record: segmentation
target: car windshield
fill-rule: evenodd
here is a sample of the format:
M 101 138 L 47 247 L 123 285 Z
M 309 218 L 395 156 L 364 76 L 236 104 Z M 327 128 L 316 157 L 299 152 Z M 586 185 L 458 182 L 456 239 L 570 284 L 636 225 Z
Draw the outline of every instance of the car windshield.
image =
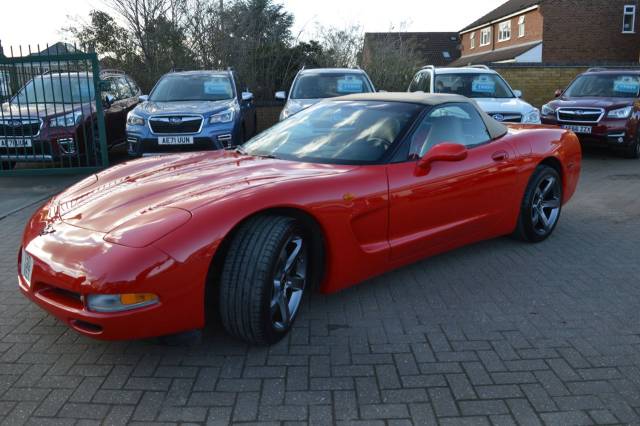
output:
M 504 80 L 498 74 L 482 73 L 461 73 L 457 74 L 437 74 L 435 78 L 435 84 L 434 89 L 435 93 L 444 93 L 457 94 L 472 98 L 515 98 L 514 94 Z
M 579 77 L 569 86 L 564 95 L 570 97 L 609 97 L 632 98 L 637 98 L 640 93 L 640 76 L 636 75 L 612 74 L 592 74 L 590 75 L 583 75 Z
M 201 75 L 175 74 L 163 77 L 158 83 L 150 95 L 149 100 L 157 102 L 198 101 L 215 101 L 232 99 L 234 96 L 233 86 L 230 78 L 225 75 Z
M 39 76 L 34 78 L 25 85 L 17 94 L 13 99 L 13 102 L 22 104 L 37 103 L 51 103 L 66 104 L 90 102 L 94 100 L 95 96 L 93 79 L 87 76 L 82 76 L 75 74 L 61 74 L 63 75 L 45 76 Z
M 366 77 L 360 73 L 334 73 L 323 73 L 305 74 L 298 76 L 292 89 L 291 99 L 321 99 L 334 97 L 357 93 L 366 93 L 374 91 Z
M 320 103 L 297 114 L 283 121 L 252 139 L 243 146 L 243 150 L 251 155 L 272 157 L 291 160 L 340 164 L 366 164 L 378 162 L 395 142 L 423 107 L 417 104 L 374 101 L 335 101 Z

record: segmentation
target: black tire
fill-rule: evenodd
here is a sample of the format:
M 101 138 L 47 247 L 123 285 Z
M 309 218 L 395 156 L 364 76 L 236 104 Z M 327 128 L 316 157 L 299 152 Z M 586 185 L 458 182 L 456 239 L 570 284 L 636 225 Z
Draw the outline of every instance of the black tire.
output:
M 231 243 L 223 264 L 220 280 L 220 314 L 222 323 L 228 333 L 251 344 L 266 345 L 272 344 L 283 338 L 290 330 L 299 311 L 307 281 L 309 258 L 309 245 L 303 229 L 295 219 L 283 216 L 265 215 L 250 219 L 240 226 Z M 280 283 L 293 283 L 294 278 L 280 270 L 295 251 L 301 260 L 296 260 L 296 285 L 289 288 L 291 300 L 295 291 L 295 309 L 290 309 L 291 301 L 274 306 L 274 300 L 285 301 L 281 296 L 287 292 L 287 285 L 281 285 L 286 290 L 279 292 L 276 288 L 276 281 Z M 278 316 L 284 319 L 280 312 L 286 312 L 290 314 L 288 321 L 277 321 Z M 301 265 L 305 267 L 301 281 L 298 276 Z M 291 254 L 287 254 L 291 244 L 295 244 Z
M 640 135 L 639 133 L 636 137 L 635 141 L 626 149 L 624 154 L 626 158 L 633 159 L 639 159 L 640 157 Z
M 552 234 L 559 220 L 562 207 L 562 179 L 558 172 L 552 167 L 545 165 L 539 165 L 534 172 L 526 188 L 522 202 L 516 229 L 513 234 L 515 238 L 525 241 L 535 243 L 543 241 Z M 543 195 L 543 190 L 551 180 L 555 180 L 553 186 L 547 195 Z M 542 188 L 543 183 L 546 185 Z
M 15 169 L 16 163 L 15 161 L 3 161 L 1 162 L 0 163 L 0 171 L 4 171 L 11 170 Z

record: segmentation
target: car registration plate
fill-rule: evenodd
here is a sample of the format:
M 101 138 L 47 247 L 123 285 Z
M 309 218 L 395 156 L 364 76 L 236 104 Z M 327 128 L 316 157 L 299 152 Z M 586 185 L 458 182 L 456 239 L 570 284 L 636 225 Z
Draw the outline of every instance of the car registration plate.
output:
M 565 129 L 570 130 L 576 133 L 589 134 L 593 133 L 592 132 L 592 127 L 590 126 L 569 125 L 562 125 L 561 127 Z
M 190 145 L 194 144 L 194 136 L 164 136 L 158 138 L 158 145 Z
M 29 255 L 23 248 L 21 259 L 21 274 L 24 279 L 29 286 L 31 283 L 31 279 L 33 268 L 33 259 L 31 255 Z
M 0 148 L 28 148 L 32 147 L 32 139 L 21 139 L 0 138 Z

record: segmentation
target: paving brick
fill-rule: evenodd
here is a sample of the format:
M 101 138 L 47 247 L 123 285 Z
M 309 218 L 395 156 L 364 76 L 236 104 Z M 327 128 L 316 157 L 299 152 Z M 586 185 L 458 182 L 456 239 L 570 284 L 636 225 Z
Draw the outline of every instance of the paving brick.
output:
M 410 265 L 334 295 L 311 294 L 291 335 L 273 347 L 252 348 L 225 335 L 215 323 L 195 346 L 170 346 L 153 339 L 141 342 L 101 342 L 82 337 L 23 298 L 15 289 L 15 251 L 31 208 L 0 220 L 0 419 L 7 425 L 189 424 L 193 423 L 222 424 L 333 425 L 350 424 L 400 426 L 411 424 L 490 424 L 497 425 L 640 424 L 640 316 L 638 312 L 640 264 L 629 253 L 636 249 L 640 234 L 637 224 L 640 186 L 637 163 L 586 151 L 583 172 L 577 195 L 565 207 L 555 235 L 541 244 L 528 245 L 505 238 L 484 242 Z

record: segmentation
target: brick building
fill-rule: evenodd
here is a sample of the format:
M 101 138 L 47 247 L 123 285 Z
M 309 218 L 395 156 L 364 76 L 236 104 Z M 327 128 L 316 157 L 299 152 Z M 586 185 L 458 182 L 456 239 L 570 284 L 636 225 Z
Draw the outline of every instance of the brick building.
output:
M 640 31 L 638 19 L 640 0 L 510 0 L 467 26 L 460 32 L 461 46 L 461 57 L 451 64 L 455 66 L 502 62 L 553 63 L 627 64 L 640 62 Z

